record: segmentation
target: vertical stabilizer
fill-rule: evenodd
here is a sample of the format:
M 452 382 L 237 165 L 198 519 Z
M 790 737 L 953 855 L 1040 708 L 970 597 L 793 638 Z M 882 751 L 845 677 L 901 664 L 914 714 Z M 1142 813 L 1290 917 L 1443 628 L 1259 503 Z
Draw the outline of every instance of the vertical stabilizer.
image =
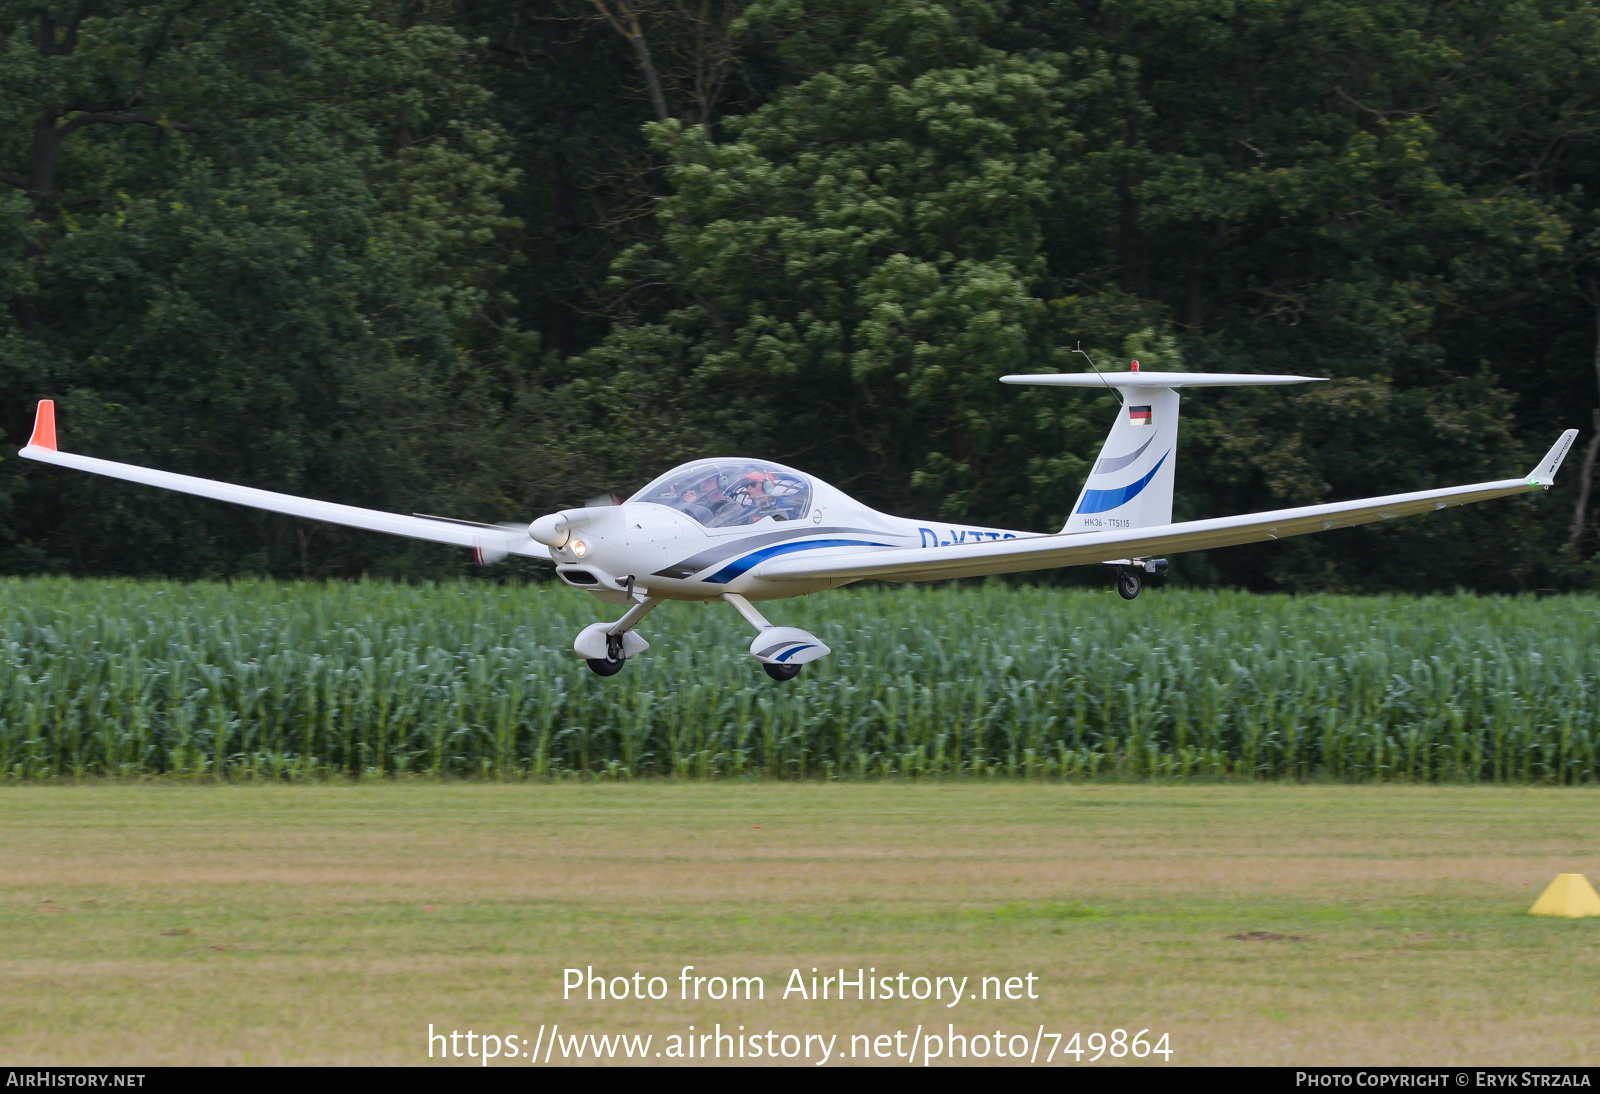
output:
M 1128 372 L 1017 374 L 1000 377 L 1003 383 L 1118 390 L 1124 404 L 1062 532 L 1069 533 L 1154 527 L 1171 523 L 1179 413 L 1179 388 L 1279 385 L 1319 382 L 1320 378 L 1303 376 L 1220 373 L 1139 372 L 1136 361 Z
M 1123 405 L 1062 532 L 1065 533 L 1148 527 L 1171 524 L 1180 400 L 1177 391 L 1165 386 L 1118 386 Z

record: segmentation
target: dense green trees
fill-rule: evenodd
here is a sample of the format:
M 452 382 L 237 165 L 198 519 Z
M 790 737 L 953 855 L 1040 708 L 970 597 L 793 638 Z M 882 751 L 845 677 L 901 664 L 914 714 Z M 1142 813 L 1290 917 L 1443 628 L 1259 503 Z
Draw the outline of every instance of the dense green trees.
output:
M 495 126 L 482 114 L 488 95 L 467 72 L 469 42 L 445 26 L 401 26 L 354 3 L 129 4 L 5 10 L 0 102 L 0 165 L 15 188 L 4 210 L 6 316 L 0 334 L 0 390 L 5 390 L 8 434 L 19 434 L 34 396 L 57 396 L 72 445 L 83 451 L 295 491 L 387 503 L 403 495 L 448 503 L 459 492 L 428 480 L 449 470 L 454 411 L 481 386 L 465 346 L 485 320 L 508 256 L 494 247 L 494 232 L 507 224 L 496 195 L 513 183 Z M 42 476 L 9 460 L 1 491 L 7 565 L 95 570 L 311 569 L 341 555 L 327 531 L 71 477 Z
M 239 3 L 0 5 L 0 177 L 11 189 L 0 209 L 0 390 L 8 435 L 21 439 L 34 397 L 55 394 L 77 449 L 367 504 L 503 520 L 640 482 L 669 461 L 713 450 L 760 452 L 805 467 L 882 507 L 1045 529 L 1060 525 L 1110 414 L 1106 397 L 1002 388 L 1000 373 L 1115 363 L 1332 376 L 1316 390 L 1200 394 L 1188 399 L 1177 510 L 1187 516 L 1420 487 L 1520 470 L 1566 425 L 1598 431 L 1600 19 L 1588 3 L 976 2 L 972 0 L 547 0 L 533 4 Z M 7 459 L 0 467 L 0 566 L 129 572 L 425 572 L 456 562 L 431 552 L 63 477 Z M 1557 490 L 1540 500 L 1184 560 L 1182 576 L 1268 588 L 1550 588 L 1594 580 L 1597 503 L 1579 512 L 1593 447 L 1576 452 Z

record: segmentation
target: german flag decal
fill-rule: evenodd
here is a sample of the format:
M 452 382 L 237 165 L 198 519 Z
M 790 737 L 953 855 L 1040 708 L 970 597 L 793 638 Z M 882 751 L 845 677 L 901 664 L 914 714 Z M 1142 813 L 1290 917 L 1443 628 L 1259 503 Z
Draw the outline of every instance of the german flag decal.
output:
M 1152 406 L 1129 406 L 1129 423 L 1136 426 L 1146 426 L 1152 424 Z

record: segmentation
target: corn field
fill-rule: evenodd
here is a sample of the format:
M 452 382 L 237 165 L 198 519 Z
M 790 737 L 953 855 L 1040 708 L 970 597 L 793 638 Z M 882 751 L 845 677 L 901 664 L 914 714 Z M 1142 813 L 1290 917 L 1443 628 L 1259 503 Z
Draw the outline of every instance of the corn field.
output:
M 1267 596 L 1154 589 L 1130 604 L 1110 592 L 986 586 L 846 590 L 769 606 L 773 621 L 813 629 L 835 652 L 788 684 L 770 681 L 746 652 L 753 632 L 726 605 L 665 604 L 640 629 L 653 648 L 611 680 L 595 677 L 571 652 L 571 638 L 602 609 L 585 595 L 552 585 L 202 584 L 29 578 L 0 580 L 0 771 L 11 780 L 96 776 L 296 780 L 407 775 L 509 779 L 762 776 L 778 778 L 1252 778 L 1572 784 L 1597 781 L 1600 598 Z

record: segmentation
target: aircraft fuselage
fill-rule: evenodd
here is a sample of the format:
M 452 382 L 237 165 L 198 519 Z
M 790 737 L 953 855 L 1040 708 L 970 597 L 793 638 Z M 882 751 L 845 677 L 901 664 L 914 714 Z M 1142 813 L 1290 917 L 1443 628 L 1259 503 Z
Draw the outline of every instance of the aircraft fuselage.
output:
M 732 527 L 713 527 L 671 504 L 633 500 L 616 505 L 562 511 L 569 534 L 564 544 L 550 548 L 561 580 L 612 603 L 627 603 L 629 578 L 635 593 L 670 600 L 706 601 L 733 592 L 755 602 L 801 595 L 847 583 L 836 579 L 780 582 L 759 578 L 754 571 L 769 558 L 800 553 L 815 554 L 945 546 L 1029 537 L 1038 533 L 897 517 L 876 511 L 812 476 L 803 476 L 812 489 L 804 511 L 770 515 Z

